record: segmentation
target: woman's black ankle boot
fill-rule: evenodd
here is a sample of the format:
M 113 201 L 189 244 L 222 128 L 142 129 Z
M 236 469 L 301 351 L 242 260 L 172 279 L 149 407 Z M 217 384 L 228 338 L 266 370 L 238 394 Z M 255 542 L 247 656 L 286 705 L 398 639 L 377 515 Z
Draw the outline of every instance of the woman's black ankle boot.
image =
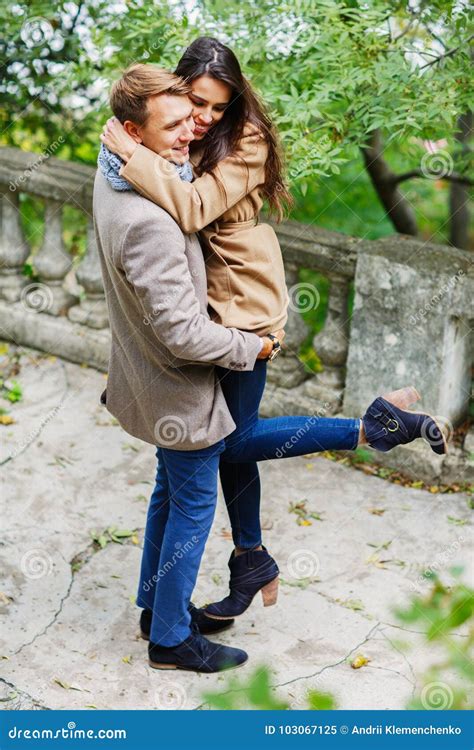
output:
M 407 389 L 401 389 L 386 397 L 380 396 L 374 400 L 367 410 L 362 420 L 367 442 L 370 446 L 384 453 L 401 444 L 407 444 L 420 437 L 425 439 L 430 445 L 433 451 L 438 454 L 445 454 L 448 450 L 446 437 L 439 422 L 429 414 L 402 409 L 397 403 L 397 393 L 399 404 Z M 390 399 L 393 394 L 393 401 Z
M 219 602 L 210 604 L 204 608 L 205 613 L 209 618 L 220 619 L 234 618 L 241 615 L 247 610 L 256 594 L 261 590 L 264 606 L 270 606 L 276 603 L 278 592 L 278 580 L 279 568 L 264 546 L 261 550 L 250 550 L 236 556 L 233 551 L 228 563 L 231 574 L 229 587 L 230 591 L 228 596 Z

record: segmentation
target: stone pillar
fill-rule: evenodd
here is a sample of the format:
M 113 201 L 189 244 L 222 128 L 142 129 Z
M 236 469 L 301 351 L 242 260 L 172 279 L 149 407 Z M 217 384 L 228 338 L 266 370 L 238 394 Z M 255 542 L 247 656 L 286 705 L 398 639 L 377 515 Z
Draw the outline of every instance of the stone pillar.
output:
M 13 192 L 5 187 L 0 192 L 0 298 L 10 302 L 16 301 L 20 298 L 22 289 L 28 280 L 22 273 L 23 265 L 29 256 L 30 250 L 23 234 L 20 220 L 18 190 Z
M 45 212 L 45 227 L 43 243 L 39 251 L 33 260 L 34 267 L 41 281 L 32 285 L 31 297 L 34 301 L 31 306 L 39 312 L 43 312 L 53 315 L 63 315 L 71 305 L 76 304 L 77 298 L 66 290 L 63 286 L 64 277 L 71 267 L 71 259 L 65 250 L 62 237 L 62 203 L 54 200 L 47 200 Z M 29 305 L 29 295 L 24 299 Z
M 323 370 L 305 384 L 304 390 L 306 395 L 311 397 L 322 408 L 329 414 L 334 414 L 339 410 L 345 383 L 345 369 L 349 340 L 349 326 L 348 303 L 349 281 L 347 277 L 331 273 L 327 315 L 324 327 L 313 339 L 313 346 L 323 366 Z
M 408 385 L 415 385 L 423 399 L 414 407 L 418 410 L 423 409 L 455 426 L 467 417 L 471 390 L 472 342 L 471 334 L 474 318 L 474 267 L 471 254 L 453 247 L 430 244 L 402 236 L 394 236 L 360 246 L 355 277 L 356 294 L 352 321 L 343 412 L 349 416 L 359 416 L 377 395 Z
M 298 355 L 299 350 L 308 333 L 308 327 L 305 323 L 299 311 L 299 304 L 304 304 L 305 290 L 306 284 L 298 284 L 298 268 L 296 264 L 285 262 L 285 276 L 290 298 L 288 313 L 288 321 L 285 327 L 285 335 L 284 348 L 273 363 L 268 363 L 267 374 L 267 381 L 277 387 L 292 389 L 304 381 L 308 375 Z
M 87 230 L 87 246 L 86 253 L 76 272 L 76 279 L 84 287 L 85 297 L 80 299 L 80 304 L 70 308 L 68 314 L 70 320 L 98 329 L 108 327 L 108 313 L 104 293 L 100 265 L 94 231 L 93 222 L 89 219 Z

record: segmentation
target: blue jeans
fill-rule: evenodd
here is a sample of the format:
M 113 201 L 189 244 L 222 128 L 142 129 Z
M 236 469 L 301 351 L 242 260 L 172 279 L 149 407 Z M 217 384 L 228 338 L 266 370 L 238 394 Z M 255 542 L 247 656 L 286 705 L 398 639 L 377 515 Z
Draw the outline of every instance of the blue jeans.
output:
M 311 416 L 286 416 L 262 419 L 257 415 L 266 380 L 266 362 L 258 360 L 253 371 L 245 372 L 216 368 L 229 409 L 236 424 L 236 430 L 223 440 L 203 450 L 187 451 L 157 448 L 158 466 L 155 485 L 148 510 L 137 602 L 137 606 L 153 610 L 150 638 L 152 642 L 171 647 L 181 642 L 190 634 L 190 616 L 187 609 L 197 577 L 201 559 L 214 516 L 217 498 L 217 476 L 219 472 L 231 523 L 234 543 L 242 548 L 252 548 L 261 544 L 260 515 L 260 488 L 257 461 L 296 456 L 329 449 L 354 449 L 358 444 L 360 420 Z
M 152 642 L 167 646 L 177 645 L 189 636 L 191 619 L 188 608 L 199 570 L 201 559 L 214 517 L 217 498 L 217 475 L 220 455 L 226 447 L 222 440 L 208 448 L 192 451 L 157 448 L 158 465 L 155 485 L 148 508 L 139 584 L 136 602 L 138 606 L 153 610 L 150 638 Z
M 314 416 L 286 416 L 271 418 L 258 418 L 258 412 L 266 381 L 267 362 L 263 360 L 257 360 L 253 371 L 237 371 L 216 367 L 217 372 L 229 410 L 237 426 L 233 433 L 225 438 L 226 449 L 221 455 L 219 469 L 221 483 L 231 525 L 234 545 L 246 549 L 251 549 L 262 544 L 260 521 L 260 485 L 257 461 L 299 456 L 314 452 L 335 449 L 353 450 L 358 445 L 360 422 L 358 418 L 330 418 Z

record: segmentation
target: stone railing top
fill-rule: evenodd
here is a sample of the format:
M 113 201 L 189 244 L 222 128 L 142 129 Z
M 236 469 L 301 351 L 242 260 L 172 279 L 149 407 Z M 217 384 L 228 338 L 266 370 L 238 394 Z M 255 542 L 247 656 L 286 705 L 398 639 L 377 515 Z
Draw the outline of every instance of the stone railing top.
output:
M 370 242 L 364 242 L 364 252 L 373 255 L 385 255 L 390 262 L 402 264 L 416 270 L 425 275 L 446 276 L 455 275 L 461 271 L 467 276 L 474 280 L 474 253 L 454 247 L 445 245 L 425 242 L 407 235 L 392 235 Z
M 332 275 L 339 275 L 350 279 L 354 278 L 357 254 L 357 250 L 363 240 L 339 233 L 294 221 L 286 221 L 280 224 L 270 221 L 276 232 L 279 239 L 285 260 L 290 263 L 295 263 L 299 266 L 310 268 Z
M 12 190 L 17 190 L 42 197 L 76 205 L 89 214 L 92 210 L 92 198 L 94 178 L 96 170 L 90 166 L 30 152 L 23 151 L 17 148 L 6 147 L 0 149 L 0 186 Z

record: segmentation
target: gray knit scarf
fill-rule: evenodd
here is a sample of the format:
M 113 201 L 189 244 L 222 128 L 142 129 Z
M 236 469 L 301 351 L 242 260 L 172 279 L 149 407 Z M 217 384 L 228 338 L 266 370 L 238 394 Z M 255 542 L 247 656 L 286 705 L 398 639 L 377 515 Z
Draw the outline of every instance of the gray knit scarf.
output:
M 134 190 L 133 186 L 124 178 L 119 173 L 120 169 L 124 163 L 122 159 L 112 152 L 103 144 L 101 144 L 98 159 L 98 166 L 103 175 L 115 190 L 121 191 Z M 181 180 L 189 182 L 193 181 L 193 176 L 191 164 L 188 160 L 182 165 L 174 165 Z

